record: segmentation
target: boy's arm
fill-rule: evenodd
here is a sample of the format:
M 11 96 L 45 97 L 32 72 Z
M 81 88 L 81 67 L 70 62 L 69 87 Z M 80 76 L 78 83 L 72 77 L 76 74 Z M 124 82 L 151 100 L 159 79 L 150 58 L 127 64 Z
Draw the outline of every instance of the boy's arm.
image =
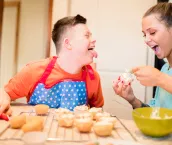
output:
M 31 89 L 34 84 L 35 77 L 33 77 L 33 68 L 30 67 L 30 65 L 26 65 L 24 68 L 11 79 L 10 80 L 6 86 L 0 90 L 0 114 L 4 112 L 4 113 L 9 111 L 10 107 L 11 100 L 15 100 L 15 99 L 23 97 L 28 95 Z
M 1 88 L 0 91 L 0 114 L 4 113 L 2 112 L 7 112 L 10 108 L 10 100 L 11 102 L 10 96 L 4 91 L 5 90 Z
M 30 90 L 33 84 L 33 77 L 32 68 L 28 65 L 26 66 L 18 73 L 11 79 L 10 80 L 7 85 L 5 85 L 4 89 L 6 93 L 7 93 L 11 100 L 13 100 L 26 96 L 28 96 Z

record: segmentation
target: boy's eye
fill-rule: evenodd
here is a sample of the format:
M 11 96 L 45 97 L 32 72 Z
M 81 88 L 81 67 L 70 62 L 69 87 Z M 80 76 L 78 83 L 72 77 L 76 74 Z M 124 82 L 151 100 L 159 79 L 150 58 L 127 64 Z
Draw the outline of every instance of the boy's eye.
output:
M 146 33 L 142 32 L 144 38 L 145 36 L 146 38 Z
M 88 34 L 84 35 L 88 38 L 91 36 Z

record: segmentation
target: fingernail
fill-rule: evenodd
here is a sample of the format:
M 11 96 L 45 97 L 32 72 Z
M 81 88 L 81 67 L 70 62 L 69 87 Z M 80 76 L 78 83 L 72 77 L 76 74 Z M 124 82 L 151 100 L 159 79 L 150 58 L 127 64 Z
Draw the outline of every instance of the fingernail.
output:
M 119 75 L 118 80 L 120 80 L 120 76 Z
M 125 83 L 123 81 L 120 83 Z

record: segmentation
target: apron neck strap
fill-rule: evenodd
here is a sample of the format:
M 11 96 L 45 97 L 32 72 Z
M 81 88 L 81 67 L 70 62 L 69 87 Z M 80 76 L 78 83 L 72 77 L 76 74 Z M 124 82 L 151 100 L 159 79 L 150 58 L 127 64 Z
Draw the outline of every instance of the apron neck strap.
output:
M 57 58 L 57 56 L 53 56 L 53 58 L 48 65 L 43 74 L 40 80 L 39 81 L 39 82 L 44 83 L 45 83 L 47 79 L 55 65 Z M 94 78 L 94 72 L 91 66 L 90 65 L 86 65 L 83 69 L 82 75 L 82 79 L 86 80 L 87 73 L 88 73 L 91 80 L 94 80 L 95 76 Z
M 46 80 L 50 74 L 55 65 L 57 58 L 57 56 L 53 56 L 52 60 L 50 62 L 44 72 L 39 82 L 44 83 L 46 82 Z
M 82 77 L 85 81 L 86 77 L 87 73 L 88 73 L 91 80 L 94 80 L 95 76 L 94 78 L 94 72 L 91 66 L 89 65 L 87 65 L 83 68 Z

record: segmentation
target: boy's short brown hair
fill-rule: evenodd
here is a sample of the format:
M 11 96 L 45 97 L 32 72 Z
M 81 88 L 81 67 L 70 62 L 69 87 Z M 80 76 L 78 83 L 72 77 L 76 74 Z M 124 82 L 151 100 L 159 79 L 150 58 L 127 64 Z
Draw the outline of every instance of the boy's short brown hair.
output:
M 52 33 L 52 39 L 56 47 L 56 52 L 59 53 L 61 45 L 61 39 L 63 35 L 66 31 L 66 30 L 72 26 L 73 26 L 77 24 L 86 24 L 87 21 L 85 17 L 84 19 L 84 17 L 80 15 L 75 15 L 77 16 L 73 16 L 65 17 L 57 21 L 54 25 L 54 27 Z

